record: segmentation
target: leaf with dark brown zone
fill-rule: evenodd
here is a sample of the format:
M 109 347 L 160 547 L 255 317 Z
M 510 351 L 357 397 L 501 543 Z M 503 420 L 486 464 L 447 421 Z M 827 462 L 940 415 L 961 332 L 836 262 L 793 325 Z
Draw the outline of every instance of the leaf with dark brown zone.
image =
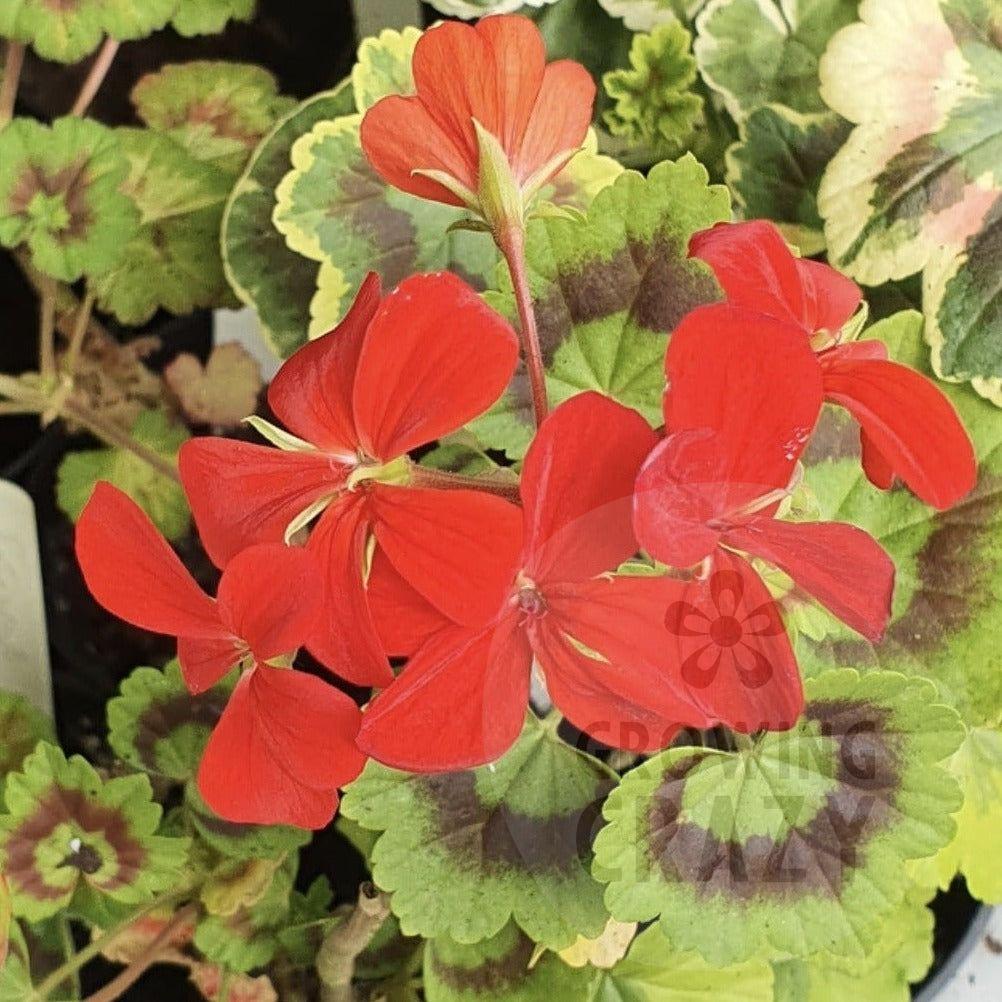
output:
M 936 703 L 932 684 L 885 671 L 862 675 L 850 669 L 825 673 L 808 683 L 805 716 L 791 731 L 761 735 L 749 749 L 732 753 L 704 748 L 679 748 L 662 753 L 627 775 L 605 806 L 607 825 L 597 838 L 595 875 L 609 884 L 605 902 L 621 921 L 647 921 L 660 915 L 662 929 L 676 950 L 697 950 L 712 964 L 725 965 L 753 958 L 803 957 L 821 951 L 860 959 L 870 953 L 883 917 L 901 902 L 911 883 L 904 862 L 933 854 L 950 840 L 956 828 L 950 815 L 961 805 L 959 786 L 939 763 L 955 751 L 963 736 L 963 726 L 954 710 Z
M 55 741 L 55 731 L 53 721 L 43 714 L 22 696 L 10 692 L 0 691 L 0 807 L 3 803 L 3 793 L 7 774 L 21 769 L 24 761 L 40 741 Z
M 66 758 L 57 747 L 43 743 L 26 759 L 22 770 L 8 776 L 5 794 L 7 813 L 0 817 L 0 866 L 10 886 L 15 914 L 35 923 L 73 905 L 79 896 L 106 897 L 118 905 L 140 905 L 168 888 L 183 884 L 189 839 L 156 835 L 163 811 L 152 799 L 152 789 L 146 776 L 128 776 L 103 781 L 83 757 Z
M 511 918 L 535 941 L 560 950 L 581 936 L 596 937 L 609 919 L 601 900 L 601 889 L 589 873 L 592 843 L 604 799 L 617 779 L 601 762 L 563 743 L 550 729 L 531 716 L 517 744 L 494 764 L 470 771 L 414 776 L 373 763 L 345 793 L 342 813 L 366 828 L 382 832 L 371 856 L 375 883 L 392 894 L 391 902 L 405 935 L 448 936 L 466 944 L 496 935 Z

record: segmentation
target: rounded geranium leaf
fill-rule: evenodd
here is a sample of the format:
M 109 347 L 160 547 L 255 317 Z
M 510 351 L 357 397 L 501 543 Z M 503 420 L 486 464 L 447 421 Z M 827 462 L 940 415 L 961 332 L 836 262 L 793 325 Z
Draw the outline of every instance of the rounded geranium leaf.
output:
M 447 936 L 468 944 L 495 935 L 512 919 L 535 941 L 559 950 L 572 944 L 579 935 L 598 936 L 609 918 L 601 902 L 601 888 L 589 874 L 593 828 L 603 800 L 616 779 L 600 762 L 563 743 L 534 718 L 529 718 L 517 744 L 498 762 L 472 771 L 414 776 L 371 762 L 361 777 L 347 789 L 341 811 L 366 828 L 383 832 L 372 853 L 372 871 L 377 885 L 392 893 L 392 907 L 406 935 Z
M 225 683 L 196 696 L 191 695 L 185 686 L 176 660 L 169 663 L 164 670 L 142 667 L 135 670 L 121 685 L 119 695 L 108 703 L 109 743 L 117 755 L 134 768 L 179 781 L 186 781 L 194 777 L 208 738 L 225 707 L 232 685 Z
M 571 968 L 553 954 L 545 954 L 534 966 L 530 966 L 535 945 L 516 925 L 509 923 L 492 937 L 468 946 L 446 937 L 439 937 L 427 943 L 424 960 L 424 985 L 427 1002 L 524 1002 L 552 1002 L 559 999 L 590 1000 L 594 976 L 592 968 Z
M 351 78 L 355 108 L 362 114 L 387 95 L 414 93 L 414 84 L 411 63 L 415 47 L 422 34 L 418 28 L 409 27 L 401 31 L 386 29 L 376 36 L 363 39 L 358 48 L 356 65 L 352 68 Z
M 102 22 L 105 32 L 112 38 L 125 41 L 143 38 L 164 27 L 170 19 L 177 6 L 177 0 L 144 0 L 140 2 L 133 0 L 102 0 Z
M 663 753 L 627 775 L 605 806 L 607 825 L 597 838 L 595 874 L 609 883 L 606 901 L 615 918 L 642 922 L 660 915 L 662 928 L 676 950 L 698 950 L 712 965 L 734 963 L 753 957 L 806 956 L 821 950 L 853 957 L 867 956 L 883 916 L 901 902 L 910 884 L 904 861 L 933 854 L 951 839 L 956 829 L 949 815 L 961 805 L 958 784 L 938 763 L 956 750 L 964 731 L 954 710 L 936 703 L 932 684 L 893 673 L 860 674 L 848 670 L 826 673 L 808 683 L 805 715 L 793 731 L 763 735 L 751 749 L 732 754 L 703 748 L 679 748 Z
M 679 20 L 685 23 L 690 22 L 704 5 L 704 0 L 599 0 L 600 5 L 610 14 L 623 19 L 625 26 L 636 32 L 649 32 L 659 26 Z
M 215 346 L 204 365 L 197 357 L 188 353 L 181 353 L 164 371 L 164 380 L 187 418 L 195 424 L 206 424 L 218 429 L 234 428 L 255 411 L 263 383 L 260 364 L 243 346 L 234 341 Z
M 90 120 L 63 118 L 48 127 L 31 120 L 16 119 L 0 132 L 0 243 L 7 247 L 28 246 L 36 269 L 62 281 L 75 281 L 84 275 L 95 276 L 105 273 L 121 259 L 124 248 L 138 228 L 138 212 L 119 189 L 129 168 L 116 133 Z
M 142 78 L 132 91 L 131 98 L 139 116 L 149 127 L 172 137 L 194 157 L 235 175 L 241 171 L 251 153 L 277 120 L 295 106 L 294 100 L 279 95 L 277 81 L 269 72 L 257 66 L 230 62 L 197 61 L 184 64 L 170 65 Z
M 704 80 L 721 95 L 728 111 L 739 123 L 756 108 L 775 101 L 802 113 L 822 112 L 827 109 L 819 91 L 819 60 L 833 34 L 856 19 L 857 0 L 710 0 L 696 20 L 698 34 L 694 50 Z
M 277 934 L 284 959 L 294 966 L 308 968 L 313 966 L 319 949 L 327 933 L 342 917 L 333 915 L 333 903 L 334 895 L 328 879 L 322 875 L 313 881 L 305 893 L 293 890 L 291 896 L 288 916 Z M 355 975 L 360 978 L 365 978 L 362 968 L 364 953 L 356 962 Z M 371 950 L 380 938 L 378 932 L 369 945 Z
M 542 7 L 557 0 L 429 0 L 431 6 L 441 13 L 449 16 L 467 19 L 473 19 L 492 15 L 512 13 L 520 10 L 525 7 Z
M 20 770 L 24 761 L 40 741 L 55 741 L 55 729 L 51 719 L 39 711 L 24 697 L 13 693 L 0 691 L 0 806 L 3 802 L 3 793 L 6 777 L 9 773 Z
M 302 829 L 278 825 L 270 826 L 236 823 L 222 819 L 207 806 L 199 794 L 195 782 L 186 785 L 184 805 L 185 815 L 203 841 L 221 855 L 237 859 L 256 858 L 273 859 L 309 843 L 311 833 Z
M 187 533 L 190 523 L 190 514 L 183 490 L 176 481 L 152 467 L 143 459 L 124 449 L 110 448 L 68 453 L 58 467 L 57 502 L 67 516 L 76 521 L 90 497 L 97 481 L 107 481 L 125 492 L 143 509 L 166 538 L 177 539 Z M 181 444 L 189 437 L 187 430 L 181 425 L 172 421 L 163 410 L 143 411 L 133 424 L 132 435 L 138 442 L 172 462 Z
M 245 21 L 250 20 L 254 13 L 257 0 L 179 0 L 171 22 L 173 27 L 182 35 L 188 37 L 221 32 L 231 20 Z
M 997 487 L 1002 473 L 1002 438 L 998 411 L 968 386 L 941 384 L 972 438 L 978 461 L 978 480 L 971 493 L 948 511 L 938 512 L 921 503 L 908 491 L 877 492 L 859 466 L 859 427 L 842 415 L 826 415 L 806 456 L 805 482 L 815 501 L 817 519 L 841 519 L 865 529 L 886 549 L 898 570 L 891 621 L 882 642 L 874 646 L 844 628 L 825 613 L 815 610 L 815 621 L 798 636 L 797 655 L 804 672 L 813 673 L 838 666 L 892 670 L 930 679 L 939 687 L 941 698 L 955 707 L 970 727 L 998 728 L 1002 696 L 1002 651 L 997 640 L 997 601 L 1002 592 L 1002 498 Z M 864 336 L 884 343 L 893 359 L 931 376 L 920 314 L 907 310 L 870 327 Z M 791 594 L 782 600 L 796 614 L 799 598 Z
M 277 355 L 285 358 L 305 341 L 305 332 L 310 326 L 310 302 L 317 290 L 318 264 L 289 249 L 284 238 L 272 224 L 276 188 L 288 171 L 292 145 L 319 122 L 333 120 L 354 111 L 354 100 L 350 82 L 345 80 L 336 90 L 314 96 L 284 118 L 261 143 L 252 156 L 243 175 L 232 190 L 222 221 L 222 243 L 226 275 L 231 287 L 240 300 L 256 310 L 263 334 Z M 333 327 L 343 292 L 339 290 L 334 294 Z
M 802 114 L 780 104 L 769 104 L 755 110 L 742 123 L 740 141 L 729 148 L 726 155 L 728 183 L 741 214 L 747 219 L 768 219 L 776 223 L 786 239 L 807 256 L 818 253 L 825 249 L 823 222 L 818 211 L 816 197 L 824 169 L 847 138 L 851 126 L 839 116 L 830 113 Z
M 612 71 L 604 75 L 603 84 L 614 105 L 605 115 L 605 121 L 611 132 L 638 144 L 646 143 L 677 151 L 683 149 L 702 113 L 703 98 L 692 90 L 697 78 L 696 62 L 691 51 L 692 36 L 679 22 L 670 22 L 645 35 L 637 35 L 633 41 L 630 54 L 631 68 Z
M 141 226 L 129 242 L 119 264 L 91 282 L 101 309 L 114 314 L 121 322 L 136 325 L 147 322 L 160 307 L 181 315 L 197 308 L 226 305 L 229 300 L 218 244 L 218 232 L 230 182 L 225 172 L 195 159 L 171 138 L 148 130 L 119 129 L 120 140 L 128 159 L 129 173 L 122 189 L 141 214 Z
M 762 960 L 753 960 L 729 966 L 711 966 L 697 952 L 675 952 L 657 925 L 640 933 L 633 942 L 626 957 L 598 977 L 591 1002 L 688 1002 L 695 999 L 725 999 L 729 1002 L 774 1002 L 774 978 L 770 965 Z
M 92 767 L 78 755 L 68 760 L 54 745 L 42 744 L 25 761 L 23 771 L 9 775 L 5 794 L 7 814 L 0 816 L 0 856 L 11 891 L 15 912 L 31 921 L 41 920 L 71 906 L 77 894 L 88 893 L 123 904 L 138 904 L 183 881 L 188 839 L 156 836 L 162 811 L 153 800 L 149 780 L 144 776 L 131 776 L 102 781 Z
M 719 287 L 708 268 L 687 256 L 691 235 L 731 216 L 727 189 L 709 184 L 706 170 L 689 154 L 678 161 L 658 164 L 646 178 L 628 171 L 597 195 L 584 220 L 549 218 L 533 220 L 528 228 L 527 254 L 530 285 L 537 313 L 551 405 L 585 390 L 595 390 L 641 412 L 655 426 L 663 422 L 664 358 L 667 336 L 692 308 L 720 299 Z M 535 431 L 527 380 L 519 373 L 497 405 L 471 425 L 485 443 L 517 457 L 524 453 Z M 491 305 L 513 320 L 517 312 L 510 284 L 505 280 L 501 292 L 487 297 Z
M 6 0 L 0 7 L 0 36 L 17 40 L 31 45 L 43 59 L 66 63 L 75 63 L 90 54 L 100 43 L 104 34 L 105 0 L 74 0 L 68 3 L 52 3 L 47 0 Z

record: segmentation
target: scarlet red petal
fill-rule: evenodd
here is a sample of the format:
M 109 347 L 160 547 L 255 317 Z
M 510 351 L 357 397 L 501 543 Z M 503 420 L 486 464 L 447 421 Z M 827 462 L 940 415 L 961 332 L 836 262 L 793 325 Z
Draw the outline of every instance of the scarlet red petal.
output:
M 215 564 L 221 568 L 242 549 L 258 543 L 281 543 L 288 525 L 311 504 L 328 495 L 332 496 L 344 483 L 350 467 L 337 465 L 330 457 L 318 452 L 295 452 L 219 438 L 195 438 L 184 443 L 179 454 L 179 468 L 184 486 L 204 547 Z
M 976 480 L 976 460 L 972 443 L 950 400 L 928 379 L 911 368 L 886 360 L 865 358 L 839 347 L 821 355 L 826 399 L 846 408 L 861 425 L 864 438 L 864 469 L 878 487 L 888 487 L 894 473 L 923 501 L 939 509 L 949 508 L 972 490 Z
M 75 539 L 76 556 L 88 588 L 95 599 L 111 613 L 138 627 L 167 635 L 211 639 L 227 636 L 214 601 L 205 594 L 142 510 L 123 492 L 105 482 L 98 482 L 77 523 Z
M 358 747 L 387 765 L 413 772 L 450 771 L 474 767 L 496 760 L 516 741 L 525 720 L 532 655 L 526 637 L 515 616 L 510 616 L 479 631 L 457 626 L 437 632 L 412 659 L 395 683 L 377 698 L 364 715 Z
M 578 149 L 582 146 L 591 122 L 596 90 L 594 79 L 584 67 L 574 61 L 566 60 L 552 63 L 546 67 L 538 97 L 516 160 L 516 176 L 519 181 L 525 181 L 561 153 Z
M 470 286 L 449 272 L 410 277 L 388 296 L 370 326 L 360 358 L 354 393 L 354 410 L 362 446 L 370 456 L 388 461 L 459 428 L 497 401 L 513 375 L 518 355 L 517 337 L 507 321 L 483 302 Z
M 791 729 L 803 710 L 804 698 L 798 666 L 777 606 L 754 568 L 738 555 L 720 549 L 708 579 L 687 581 L 664 579 L 670 601 L 665 614 L 666 670 L 670 670 L 687 688 L 691 699 L 712 719 L 742 733 Z
M 322 828 L 333 818 L 338 802 L 337 789 L 357 777 L 365 762 L 355 743 L 361 712 L 347 696 L 318 679 L 300 672 L 259 666 L 242 677 L 207 746 L 199 771 L 199 789 L 207 804 L 224 819 L 238 823 L 287 824 L 310 829 Z
M 329 333 L 306 344 L 285 361 L 270 385 L 268 393 L 269 404 L 279 420 L 297 436 L 309 442 L 322 451 L 356 453 L 359 445 L 354 423 L 353 390 L 359 357 L 368 327 L 382 302 L 382 295 L 379 276 L 370 272 L 362 284 L 351 308 L 342 321 Z
M 641 415 L 596 392 L 585 392 L 564 402 L 544 421 L 524 460 L 521 485 L 526 531 L 524 565 L 529 576 L 538 583 L 545 581 L 581 580 L 615 568 L 638 549 L 631 522 L 632 493 L 639 467 L 658 439 Z
M 882 637 L 891 613 L 895 568 L 892 559 L 869 534 L 854 526 L 835 522 L 795 523 L 763 518 L 729 531 L 724 541 L 729 545 L 755 555 L 778 567 L 846 624 L 874 642 Z
M 475 491 L 376 486 L 372 495 L 375 534 L 380 547 L 403 578 L 444 615 L 457 623 L 474 626 L 482 624 L 496 614 L 506 593 L 513 585 L 522 543 L 522 516 L 518 507 L 498 497 Z
M 395 568 L 381 549 L 377 547 L 373 556 L 367 587 L 368 605 L 377 634 L 386 653 L 392 656 L 410 656 L 437 630 L 453 624 L 405 580 Z
M 302 548 L 275 544 L 262 544 L 243 551 L 230 562 L 223 573 L 217 593 L 220 616 L 231 633 L 244 641 L 259 661 L 265 661 L 298 648 L 315 632 L 324 596 L 321 569 L 314 553 Z
M 803 324 L 810 333 L 825 331 L 836 334 L 856 312 L 862 300 L 862 291 L 853 281 L 826 264 L 806 259 L 796 259 L 796 266 L 803 285 L 804 309 Z
M 228 674 L 248 652 L 246 647 L 234 636 L 224 636 L 217 639 L 207 639 L 179 638 L 177 651 L 179 663 L 186 686 L 191 693 L 198 694 L 208 690 Z
M 307 547 L 318 559 L 325 587 L 322 608 L 313 635 L 307 642 L 308 651 L 336 675 L 358 686 L 387 686 L 394 678 L 376 632 L 369 609 L 363 578 L 366 548 L 370 530 L 370 515 L 365 494 L 350 494 L 331 505 L 320 518 L 310 536 Z
M 415 196 L 451 205 L 462 206 L 464 202 L 446 187 L 415 171 L 440 171 L 453 178 L 472 191 L 477 189 L 477 172 L 474 148 L 467 147 L 465 137 L 459 139 L 446 132 L 429 112 L 421 98 L 392 95 L 377 102 L 364 116 L 361 126 L 361 145 L 372 168 L 390 185 Z

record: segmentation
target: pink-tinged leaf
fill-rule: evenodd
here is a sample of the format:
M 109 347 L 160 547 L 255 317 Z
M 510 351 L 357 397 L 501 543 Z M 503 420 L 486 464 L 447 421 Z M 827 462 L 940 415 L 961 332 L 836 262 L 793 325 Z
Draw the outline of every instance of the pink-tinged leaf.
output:
M 833 348 L 820 356 L 826 399 L 846 408 L 862 427 L 864 470 L 877 487 L 888 488 L 896 475 L 923 501 L 941 510 L 953 506 L 973 489 L 977 473 L 973 445 L 951 402 L 929 379 L 909 367 L 878 357 L 867 357 L 859 351 L 869 342 Z
M 300 672 L 259 665 L 241 678 L 208 744 L 199 770 L 198 785 L 203 799 L 221 818 L 238 823 L 287 824 L 309 829 L 320 829 L 331 821 L 338 803 L 337 790 L 357 777 L 365 762 L 355 743 L 361 712 L 347 696 L 315 677 Z
M 614 569 L 638 549 L 631 518 L 632 496 L 639 467 L 658 439 L 640 414 L 598 393 L 588 392 L 575 396 L 557 408 L 543 424 L 527 454 L 523 468 L 521 488 L 526 529 L 524 564 L 527 573 L 535 582 L 582 580 Z
M 244 641 L 258 660 L 264 661 L 294 651 L 316 631 L 324 598 L 322 570 L 315 554 L 303 548 L 274 544 L 262 544 L 242 551 L 227 566 L 220 581 L 217 596 L 220 617 L 230 632 Z
M 215 564 L 221 568 L 244 548 L 261 543 L 281 543 L 291 522 L 311 505 L 326 496 L 333 496 L 344 484 L 351 468 L 320 452 L 284 450 L 221 438 L 204 437 L 188 440 L 179 453 L 180 473 L 203 545 Z
M 138 627 L 163 634 L 204 639 L 216 639 L 227 636 L 214 601 L 205 594 L 142 510 L 123 492 L 105 482 L 98 482 L 77 523 L 75 541 L 76 555 L 88 588 L 97 601 L 116 616 Z
M 375 534 L 379 545 L 401 576 L 438 610 L 456 623 L 474 626 L 481 625 L 497 614 L 506 593 L 512 588 L 522 545 L 522 514 L 518 507 L 494 495 L 468 490 L 437 490 L 376 485 L 371 495 Z
M 388 655 L 409 657 L 416 652 L 429 637 L 443 627 L 455 624 L 441 613 L 405 580 L 394 567 L 384 552 L 377 547 L 373 556 L 367 587 L 368 606 L 381 644 Z
M 386 462 L 456 430 L 489 408 L 500 397 L 513 375 L 518 356 L 518 339 L 507 321 L 485 304 L 472 288 L 451 273 L 438 273 L 409 278 L 385 298 L 369 328 L 359 361 L 354 390 L 354 412 L 361 445 L 368 455 Z
M 254 413 L 263 384 L 259 363 L 237 342 L 218 344 L 212 351 L 204 366 L 196 356 L 186 353 L 179 354 L 164 370 L 164 379 L 187 418 L 196 423 L 206 424 L 221 428 L 235 428 L 245 418 Z
M 893 561 L 877 542 L 866 532 L 854 526 L 837 522 L 797 523 L 761 518 L 730 531 L 724 539 L 727 545 L 754 555 L 778 567 L 791 577 L 795 583 L 853 629 L 874 642 L 882 637 L 890 616 L 895 574 Z
M 363 579 L 371 515 L 366 492 L 345 495 L 326 509 L 311 533 L 307 547 L 316 557 L 321 570 L 324 592 L 322 609 L 313 633 L 306 645 L 312 654 L 336 675 L 356 685 L 384 687 L 393 681 L 393 674 L 379 640 L 369 609 Z
M 377 698 L 364 715 L 358 745 L 372 757 L 388 765 L 414 772 L 451 771 L 479 766 L 497 759 L 518 739 L 527 709 L 532 655 L 527 638 L 514 613 L 479 631 L 457 626 L 433 635 L 411 660 L 394 684 Z
M 269 403 L 276 416 L 297 436 L 309 442 L 322 451 L 355 453 L 359 447 L 352 402 L 359 359 L 368 329 L 382 302 L 382 293 L 378 274 L 370 273 L 362 284 L 350 310 L 333 331 L 301 347 L 284 363 L 272 382 L 268 394 Z
M 762 730 L 786 730 L 793 726 L 803 710 L 804 700 L 799 670 L 778 607 L 753 567 L 738 555 L 720 549 L 708 578 L 685 581 L 664 579 L 671 599 L 665 610 L 666 664 L 709 718 L 744 734 Z

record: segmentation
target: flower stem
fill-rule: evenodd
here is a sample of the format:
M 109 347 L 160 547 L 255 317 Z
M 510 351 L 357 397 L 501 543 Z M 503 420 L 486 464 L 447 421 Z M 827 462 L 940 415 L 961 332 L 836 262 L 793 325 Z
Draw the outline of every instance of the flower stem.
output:
M 498 246 L 505 258 L 513 285 L 519 317 L 523 354 L 530 384 L 535 423 L 538 428 L 549 412 L 544 366 L 537 323 L 528 280 L 525 253 L 525 231 L 522 225 L 511 225 L 497 236 Z
M 23 67 L 26 51 L 26 45 L 13 41 L 8 41 L 6 49 L 6 55 L 2 82 L 0 82 L 0 130 L 4 127 L 13 119 L 21 72 Z
M 84 339 L 89 329 L 93 309 L 96 297 L 92 291 L 88 290 L 76 313 L 74 320 L 68 348 L 64 363 L 64 371 L 71 379 L 75 373 Z
M 353 996 L 351 983 L 357 958 L 367 947 L 390 913 L 388 898 L 371 884 L 363 884 L 359 892 L 358 902 L 345 921 L 335 926 L 328 935 L 321 946 L 316 959 L 316 969 L 322 985 L 322 1002 L 351 1002 Z
M 81 117 L 86 113 L 100 88 L 110 69 L 120 46 L 119 40 L 108 37 L 105 41 L 100 51 L 94 61 L 70 112 L 70 116 Z
M 517 481 L 491 477 L 471 476 L 410 463 L 410 484 L 415 487 L 438 489 L 456 489 L 477 490 L 498 495 L 512 501 L 519 501 L 519 485 Z
M 194 904 L 190 904 L 177 912 L 171 920 L 140 954 L 123 971 L 104 987 L 87 997 L 85 1002 L 113 1002 L 138 981 L 148 968 L 157 962 L 170 944 L 171 939 L 178 929 L 197 915 L 198 907 Z
M 180 479 L 176 464 L 136 440 L 128 433 L 113 423 L 101 417 L 79 401 L 69 398 L 63 402 L 60 408 L 60 414 L 77 422 L 109 446 L 129 451 L 147 463 L 163 475 L 179 483 Z
M 155 899 L 106 932 L 97 937 L 53 971 L 35 987 L 29 1002 L 45 1002 L 62 983 L 100 954 L 135 923 L 158 909 L 170 906 L 188 894 L 189 889 L 182 891 L 175 891 Z
M 58 287 L 55 279 L 48 276 L 43 276 L 40 292 L 41 296 L 40 319 L 39 364 L 39 370 L 43 379 L 50 379 L 56 373 L 54 340 L 56 317 L 56 306 Z

